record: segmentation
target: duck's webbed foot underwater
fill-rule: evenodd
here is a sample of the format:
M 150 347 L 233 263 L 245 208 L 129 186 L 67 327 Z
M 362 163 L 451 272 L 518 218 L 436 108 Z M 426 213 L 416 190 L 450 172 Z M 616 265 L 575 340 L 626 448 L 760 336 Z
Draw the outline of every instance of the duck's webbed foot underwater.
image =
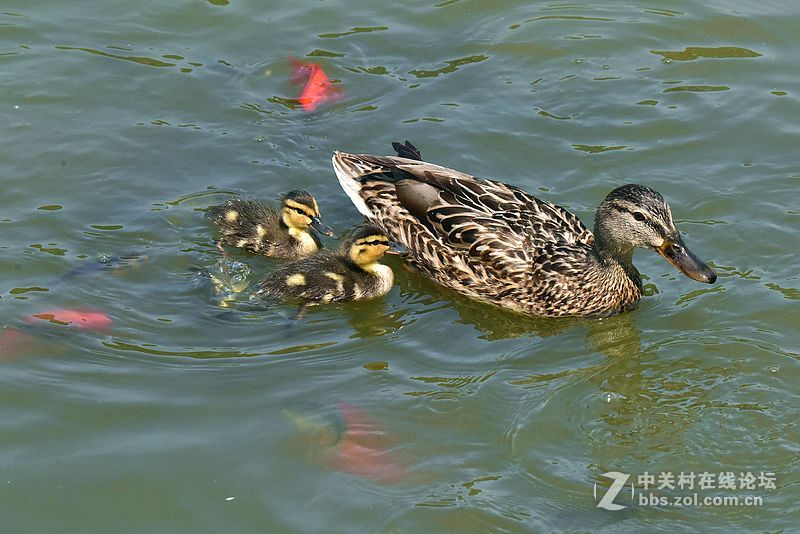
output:
M 220 253 L 223 257 L 223 258 L 227 258 L 230 256 L 224 248 L 223 242 L 220 240 L 216 240 L 215 243 L 215 247 Z
M 289 337 L 292 333 L 293 327 L 301 321 L 306 318 L 306 315 L 309 308 L 318 304 L 319 303 L 306 301 L 299 304 L 296 313 L 286 318 L 284 322 L 285 326 L 286 336 Z
M 299 304 L 296 313 L 290 318 L 296 322 L 305 318 L 310 308 L 321 304 L 319 302 L 309 301 L 304 301 Z

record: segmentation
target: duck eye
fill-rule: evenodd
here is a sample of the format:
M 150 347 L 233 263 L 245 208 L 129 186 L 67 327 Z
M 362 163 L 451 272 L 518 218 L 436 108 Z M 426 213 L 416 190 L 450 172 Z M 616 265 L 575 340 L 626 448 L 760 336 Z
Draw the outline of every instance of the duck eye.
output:
M 643 213 L 636 211 L 638 212 L 634 212 L 633 215 L 634 219 L 640 222 L 646 221 L 645 220 L 646 218 Z

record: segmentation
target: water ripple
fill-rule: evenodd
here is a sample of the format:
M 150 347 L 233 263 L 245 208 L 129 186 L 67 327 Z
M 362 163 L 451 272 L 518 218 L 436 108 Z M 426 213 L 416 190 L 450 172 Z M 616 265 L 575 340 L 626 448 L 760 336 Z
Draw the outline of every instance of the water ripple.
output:
M 0 108 L 9 130 L 0 157 L 4 180 L 1 310 L 6 323 L 0 369 L 6 525 L 43 531 L 146 530 L 151 517 L 169 517 L 171 530 L 295 531 L 414 532 L 576 531 L 716 530 L 735 523 L 741 530 L 791 530 L 798 510 L 798 376 L 796 231 L 798 218 L 796 43 L 799 10 L 793 3 L 683 2 L 679 5 L 567 2 L 544 3 L 435 0 L 401 5 L 336 0 L 265 7 L 257 2 L 150 2 L 141 7 L 98 1 L 88 21 L 85 2 L 31 2 L 24 18 L 0 13 L 4 70 Z M 229 193 L 272 199 L 296 187 L 314 190 L 332 223 L 343 228 L 362 220 L 330 172 L 333 149 L 386 154 L 390 141 L 410 138 L 430 161 L 512 183 L 574 211 L 589 225 L 597 205 L 616 184 L 642 182 L 664 193 L 693 246 L 720 271 L 717 286 L 694 285 L 653 254 L 636 253 L 648 297 L 631 314 L 602 320 L 537 320 L 476 303 L 404 270 L 394 257 L 397 285 L 383 300 L 313 309 L 302 321 L 290 321 L 297 307 L 283 303 L 256 309 L 242 299 L 222 310 L 203 287 L 192 284 L 193 267 L 216 262 L 212 231 L 201 211 Z M 705 470 L 775 470 L 780 485 L 759 511 L 664 509 L 637 506 L 613 514 L 597 509 L 591 487 L 606 473 L 694 469 Z M 317 463 L 299 453 L 315 443 L 281 414 L 311 401 L 322 416 L 340 401 L 361 407 L 397 440 L 385 452 L 413 457 L 410 480 L 392 487 Z M 334 64 L 348 93 L 342 102 L 311 115 L 297 113 L 286 57 L 288 53 Z M 40 311 L 97 307 L 114 319 L 110 332 L 92 332 L 25 318 Z M 132 251 L 151 258 L 139 267 L 92 269 L 94 255 Z M 274 260 L 232 252 L 260 274 L 274 268 Z M 143 498 L 126 500 L 118 487 Z
M 329 33 L 319 34 L 318 37 L 325 39 L 338 38 L 351 35 L 384 31 L 388 30 L 390 28 L 387 26 L 374 26 L 370 27 L 354 27 L 348 31 L 337 33 Z
M 73 50 L 81 51 L 98 56 L 129 61 L 147 66 L 158 67 L 174 67 L 176 64 L 161 61 L 153 58 L 140 56 L 126 56 L 115 54 L 113 54 L 94 49 L 82 47 L 74 47 L 61 45 L 55 47 L 55 49 L 72 51 Z
M 474 55 L 447 61 L 444 62 L 446 66 L 439 69 L 431 70 L 415 69 L 408 72 L 410 74 L 418 78 L 428 78 L 437 77 L 444 74 L 449 74 L 458 71 L 461 66 L 478 63 L 488 60 L 489 56 L 480 54 L 482 55 Z
M 744 58 L 753 58 L 763 56 L 760 53 L 744 48 L 728 46 L 722 47 L 688 47 L 682 51 L 663 51 L 651 50 L 651 53 L 662 56 L 665 59 L 677 61 L 692 61 L 698 59 L 712 58 L 717 59 Z
M 726 91 L 731 89 L 727 86 L 698 85 L 684 85 L 682 86 L 677 86 L 668 88 L 662 91 L 665 93 L 680 92 L 713 92 Z

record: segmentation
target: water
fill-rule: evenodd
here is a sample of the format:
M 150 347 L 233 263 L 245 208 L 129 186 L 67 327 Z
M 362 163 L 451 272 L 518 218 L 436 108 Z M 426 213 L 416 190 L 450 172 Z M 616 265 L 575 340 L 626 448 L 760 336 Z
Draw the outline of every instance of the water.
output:
M 796 530 L 800 451 L 797 419 L 800 341 L 798 337 L 798 103 L 796 38 L 800 9 L 795 2 L 548 3 L 453 0 L 436 3 L 196 1 L 190 2 L 55 2 L 6 0 L 0 10 L 0 118 L 5 127 L 0 156 L 4 193 L 1 222 L 3 351 L 0 365 L 2 502 L 3 529 L 16 532 L 68 531 L 383 532 L 730 530 Z M 336 182 L 329 161 L 333 149 L 386 154 L 392 140 L 412 139 L 427 160 L 519 185 L 592 221 L 593 209 L 611 188 L 628 182 L 644 183 L 664 193 L 689 246 L 721 275 L 714 287 L 693 283 L 646 250 L 635 255 L 650 294 L 633 313 L 605 320 L 528 321 L 471 302 L 408 272 L 393 257 L 397 286 L 380 301 L 321 308 L 294 322 L 292 305 L 253 310 L 240 303 L 224 308 L 195 277 L 219 259 L 202 209 L 234 193 L 274 200 L 289 189 L 308 188 L 318 196 L 326 221 L 341 233 L 360 219 Z M 628 474 L 697 472 L 775 473 L 776 489 L 699 490 L 698 495 L 762 496 L 763 506 L 652 507 L 630 500 L 628 484 L 614 501 L 628 507 L 614 512 L 595 506 L 611 484 L 610 470 Z M 295 104 L 299 89 L 288 84 L 288 55 L 320 62 L 346 96 L 308 115 Z M 111 329 L 78 328 L 27 316 L 60 309 L 98 310 L 114 319 Z M 348 413 L 364 417 L 374 440 L 363 455 L 346 456 Z M 270 260 L 244 256 L 256 278 L 271 268 Z M 391 482 L 368 476 L 380 466 L 397 475 Z M 99 254 L 124 260 L 94 269 Z M 674 497 L 693 492 L 667 489 L 654 492 Z

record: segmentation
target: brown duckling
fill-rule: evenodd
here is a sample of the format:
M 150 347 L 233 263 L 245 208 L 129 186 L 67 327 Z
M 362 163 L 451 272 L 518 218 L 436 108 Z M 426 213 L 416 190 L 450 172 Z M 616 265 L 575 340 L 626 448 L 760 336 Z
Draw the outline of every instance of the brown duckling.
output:
M 358 228 L 345 238 L 338 249 L 334 251 L 326 251 L 282 266 L 271 273 L 259 283 L 254 295 L 267 298 L 298 298 L 310 303 L 322 303 L 361 300 L 382 296 L 390 290 L 393 284 L 394 278 L 391 268 L 378 262 L 389 248 L 389 241 L 385 232 L 375 225 L 366 225 Z
M 220 229 L 221 237 L 220 241 L 232 246 L 244 249 L 255 254 L 286 259 L 296 259 L 316 253 L 321 247 L 319 239 L 309 232 L 309 227 L 324 235 L 333 236 L 333 230 L 321 221 L 317 202 L 309 192 L 302 190 L 292 190 L 284 196 L 279 210 L 259 201 L 239 198 L 229 200 L 222 204 L 209 208 L 208 216 Z

